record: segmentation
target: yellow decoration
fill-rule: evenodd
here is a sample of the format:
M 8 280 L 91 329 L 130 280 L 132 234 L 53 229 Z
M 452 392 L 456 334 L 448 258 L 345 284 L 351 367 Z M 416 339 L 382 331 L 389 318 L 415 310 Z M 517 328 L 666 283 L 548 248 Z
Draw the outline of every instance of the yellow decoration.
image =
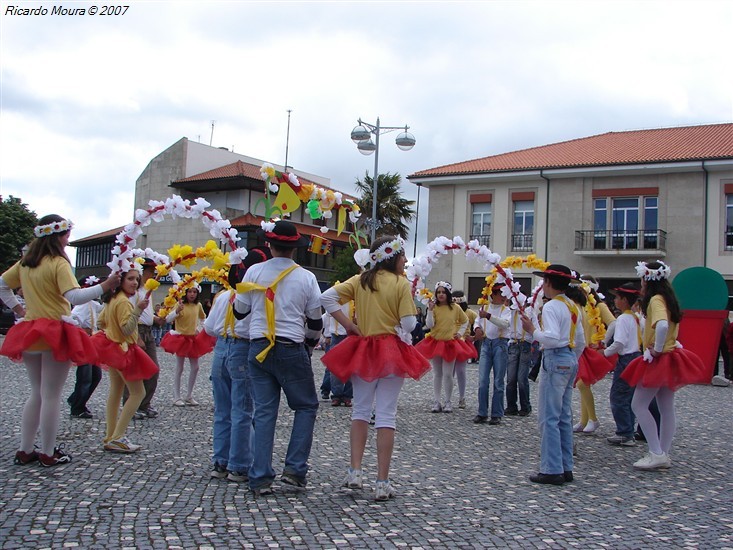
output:
M 529 269 L 540 271 L 544 271 L 551 264 L 543 260 L 533 254 L 524 258 L 517 256 L 507 256 L 499 265 L 504 269 L 508 269 L 515 270 L 520 269 L 525 266 Z M 479 299 L 476 303 L 481 306 L 490 304 L 490 298 L 492 290 L 498 276 L 495 266 L 486 278 L 486 284 Z
M 188 289 L 193 287 L 199 281 L 205 278 L 218 283 L 228 289 L 231 288 L 228 281 L 228 273 L 224 270 L 217 270 L 205 267 L 198 271 L 195 271 L 183 277 L 180 282 L 173 286 L 166 297 L 163 301 L 163 306 L 158 313 L 158 316 L 163 317 L 167 316 L 170 312 L 183 297 Z
M 291 186 L 286 183 L 280 184 L 278 193 L 274 200 L 274 206 L 278 208 L 281 212 L 283 214 L 297 210 L 301 204 L 301 200 Z
M 145 282 L 144 287 L 147 291 L 151 292 L 156 290 L 160 285 L 159 281 L 153 278 L 149 279 Z
M 588 317 L 589 325 L 595 328 L 594 332 L 591 336 L 591 344 L 596 345 L 600 343 L 605 338 L 606 332 L 606 328 L 601 318 L 600 309 L 594 295 L 591 291 L 590 287 L 586 282 L 581 285 L 587 296 L 588 301 L 584 309 Z

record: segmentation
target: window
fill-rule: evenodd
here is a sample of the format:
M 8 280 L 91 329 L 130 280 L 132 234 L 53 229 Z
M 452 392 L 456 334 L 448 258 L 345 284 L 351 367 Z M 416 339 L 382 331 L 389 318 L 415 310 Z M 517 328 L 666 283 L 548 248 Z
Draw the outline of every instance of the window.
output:
M 477 239 L 481 245 L 489 246 L 489 239 L 490 241 L 492 215 L 490 202 L 486 203 L 472 203 L 472 226 L 470 239 L 472 240 Z
M 639 196 L 633 197 L 625 196 L 594 197 L 593 242 L 593 248 L 597 250 L 609 249 L 622 250 L 658 249 L 663 244 L 659 242 L 660 234 L 658 224 L 658 196 Z
M 87 267 L 97 267 L 102 266 L 111 260 L 111 243 L 104 243 L 79 247 L 77 252 L 76 267 L 82 268 Z
M 518 200 L 514 202 L 514 222 L 512 240 L 512 250 L 519 251 L 531 251 L 533 247 L 534 213 L 534 200 Z
M 733 194 L 726 194 L 726 214 L 725 218 L 726 222 L 725 239 L 725 250 L 733 250 Z

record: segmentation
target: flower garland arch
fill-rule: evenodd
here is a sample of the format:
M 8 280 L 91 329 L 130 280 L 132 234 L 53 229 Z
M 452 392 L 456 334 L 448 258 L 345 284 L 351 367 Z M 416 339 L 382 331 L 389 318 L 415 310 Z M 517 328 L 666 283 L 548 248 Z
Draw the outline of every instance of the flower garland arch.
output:
M 173 218 L 201 219 L 202 223 L 209 229 L 211 235 L 231 248 L 228 257 L 229 263 L 240 263 L 247 255 L 247 250 L 236 245 L 240 239 L 236 230 L 227 219 L 223 218 L 218 210 L 206 210 L 211 204 L 200 196 L 193 203 L 177 195 L 173 195 L 163 201 L 151 200 L 148 204 L 149 208 L 136 210 L 133 222 L 125 226 L 115 239 L 115 245 L 112 249 L 113 258 L 107 265 L 113 273 L 121 273 L 135 268 L 136 258 L 149 257 L 156 263 L 158 267 L 169 265 L 168 271 L 174 284 L 180 281 L 180 276 L 172 266 L 183 262 L 183 257 L 192 253 L 192 249 L 178 250 L 173 247 L 180 255 L 173 260 L 149 248 L 143 250 L 136 247 L 138 237 L 142 235 L 143 229 L 153 222 L 162 222 L 167 214 Z M 207 247 L 212 247 L 207 242 Z
M 537 298 L 541 295 L 542 287 L 541 282 L 534 288 L 529 299 L 520 292 L 520 285 L 514 281 L 512 271 L 523 267 L 544 271 L 550 264 L 533 254 L 526 257 L 509 256 L 496 265 L 485 279 L 486 284 L 482 290 L 482 294 L 477 303 L 482 306 L 490 304 L 490 298 L 493 287 L 497 282 L 504 285 L 501 294 L 522 310 L 535 307 Z
M 172 286 L 163 302 L 163 305 L 156 315 L 165 318 L 176 305 L 183 297 L 188 289 L 192 288 L 200 281 L 205 278 L 218 283 L 227 289 L 231 289 L 228 280 L 228 275 L 226 269 L 217 269 L 204 267 L 200 270 L 185 275 L 179 282 Z

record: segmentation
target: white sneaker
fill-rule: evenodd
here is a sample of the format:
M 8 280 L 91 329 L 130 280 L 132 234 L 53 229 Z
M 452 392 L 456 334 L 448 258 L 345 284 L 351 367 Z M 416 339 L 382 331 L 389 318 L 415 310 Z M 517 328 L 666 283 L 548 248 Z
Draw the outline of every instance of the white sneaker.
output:
M 642 470 L 653 470 L 663 468 L 665 469 L 671 467 L 671 461 L 666 453 L 656 454 L 650 451 L 644 457 L 633 464 L 634 468 Z
M 442 409 L 440 402 L 435 401 L 433 406 L 431 410 L 432 413 L 439 413 L 443 410 Z
M 583 432 L 583 431 L 585 427 L 586 426 L 579 422 L 573 426 L 573 432 L 576 433 Z
M 180 399 L 176 399 L 173 403 L 174 406 L 183 407 L 187 404 L 183 401 L 183 400 L 179 398 Z
M 134 453 L 140 450 L 142 447 L 141 445 L 137 445 L 130 442 L 127 437 L 124 437 L 119 439 L 110 441 L 104 445 L 104 450 L 107 451 L 121 453 Z
M 590 434 L 594 432 L 595 432 L 599 425 L 599 421 L 597 421 L 589 420 L 585 427 L 583 428 L 582 432 L 586 434 Z
M 452 403 L 449 401 L 447 401 L 444 406 L 442 412 L 447 413 L 451 413 L 453 412 Z
M 190 406 L 199 406 L 199 403 L 192 397 L 190 397 L 185 400 L 185 405 Z
M 355 469 L 349 468 L 346 476 L 342 485 L 344 487 L 354 489 L 363 489 L 363 469 Z
M 712 377 L 711 383 L 713 386 L 722 387 L 726 387 L 730 386 L 731 382 L 726 378 L 724 376 L 716 375 Z
M 395 498 L 396 493 L 391 484 L 388 480 L 386 481 L 376 481 L 375 500 L 378 501 L 385 501 L 391 498 Z

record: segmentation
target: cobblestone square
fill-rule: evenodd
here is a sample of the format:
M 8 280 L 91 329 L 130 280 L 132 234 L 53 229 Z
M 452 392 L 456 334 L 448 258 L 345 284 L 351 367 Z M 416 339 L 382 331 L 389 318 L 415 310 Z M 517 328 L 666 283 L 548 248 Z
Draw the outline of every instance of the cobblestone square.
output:
M 467 408 L 450 414 L 431 414 L 432 373 L 419 382 L 407 381 L 401 395 L 392 476 L 398 495 L 394 500 L 377 504 L 372 490 L 376 467 L 374 433 L 370 434 L 365 461 L 368 483 L 362 492 L 339 488 L 348 463 L 350 410 L 321 400 L 306 491 L 275 484 L 275 495 L 255 498 L 243 484 L 209 478 L 213 402 L 208 378 L 211 355 L 204 357 L 195 392 L 201 407 L 172 407 L 173 358 L 160 349 L 161 375 L 154 403 L 161 417 L 132 423 L 129 438 L 144 448 L 134 456 L 105 453 L 102 448 L 107 380 L 106 374 L 90 402 L 93 420 L 71 419 L 64 401 L 58 441 L 74 456 L 71 464 L 55 468 L 12 465 L 19 441 L 20 415 L 29 389 L 24 369 L 0 357 L 0 547 L 5 548 L 341 548 L 652 548 L 733 548 L 733 441 L 733 388 L 698 386 L 680 389 L 676 401 L 678 428 L 672 451 L 673 467 L 668 471 L 638 472 L 630 465 L 647 451 L 645 445 L 629 448 L 610 447 L 604 440 L 615 431 L 608 403 L 610 376 L 593 387 L 601 426 L 594 435 L 577 435 L 575 482 L 558 487 L 531 484 L 527 475 L 537 472 L 539 447 L 536 416 L 505 418 L 500 426 L 474 425 L 478 365 L 468 365 Z M 279 471 L 293 418 L 283 399 L 276 440 L 274 466 Z M 322 376 L 321 351 L 313 355 L 317 388 Z M 71 392 L 75 375 L 71 371 L 63 399 Z M 532 403 L 536 405 L 536 384 L 531 383 Z

